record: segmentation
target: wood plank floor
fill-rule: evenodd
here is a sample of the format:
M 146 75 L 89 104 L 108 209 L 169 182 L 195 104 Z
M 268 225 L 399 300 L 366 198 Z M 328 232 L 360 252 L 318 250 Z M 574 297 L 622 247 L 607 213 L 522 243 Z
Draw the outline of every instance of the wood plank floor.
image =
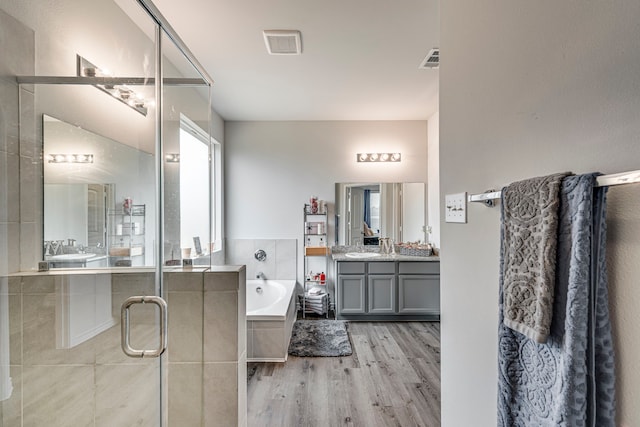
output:
M 248 427 L 315 427 L 338 426 L 369 427 L 386 426 L 409 427 L 440 427 L 440 322 L 350 322 L 348 326 L 354 355 L 346 357 L 290 357 L 286 363 L 250 363 L 248 367 Z

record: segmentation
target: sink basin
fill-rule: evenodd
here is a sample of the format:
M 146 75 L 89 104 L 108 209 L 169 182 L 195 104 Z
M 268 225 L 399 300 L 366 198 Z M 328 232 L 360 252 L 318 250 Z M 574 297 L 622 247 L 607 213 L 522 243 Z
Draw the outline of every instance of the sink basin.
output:
M 346 253 L 345 256 L 349 258 L 363 259 L 366 258 L 378 257 L 382 254 L 379 253 L 371 252 L 354 252 L 350 253 Z
M 64 254 L 51 256 L 50 259 L 56 261 L 80 261 L 92 258 L 96 256 L 96 254 L 88 253 L 79 253 L 75 254 Z

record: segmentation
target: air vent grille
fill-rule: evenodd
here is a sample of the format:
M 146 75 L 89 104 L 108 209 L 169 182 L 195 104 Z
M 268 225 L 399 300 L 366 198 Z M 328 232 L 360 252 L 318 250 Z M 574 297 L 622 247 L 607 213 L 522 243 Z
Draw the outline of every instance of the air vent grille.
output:
M 438 68 L 440 63 L 439 56 L 439 52 L 440 54 L 439 48 L 432 48 L 420 65 L 419 68 L 424 69 L 431 69 Z
M 301 35 L 299 31 L 295 30 L 264 30 L 263 35 L 268 53 L 272 55 L 301 55 Z

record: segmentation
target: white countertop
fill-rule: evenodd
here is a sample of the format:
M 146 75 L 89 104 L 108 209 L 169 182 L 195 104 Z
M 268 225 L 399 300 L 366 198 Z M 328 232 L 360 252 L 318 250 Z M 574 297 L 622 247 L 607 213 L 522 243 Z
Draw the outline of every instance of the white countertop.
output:
M 334 253 L 331 255 L 333 260 L 343 262 L 343 261 L 354 262 L 368 262 L 373 261 L 384 262 L 405 261 L 409 261 L 416 262 L 414 261 L 431 262 L 439 262 L 440 258 L 437 256 L 428 256 L 430 257 L 403 255 L 399 254 L 381 255 L 376 254 L 368 257 L 353 258 L 346 256 L 346 253 Z

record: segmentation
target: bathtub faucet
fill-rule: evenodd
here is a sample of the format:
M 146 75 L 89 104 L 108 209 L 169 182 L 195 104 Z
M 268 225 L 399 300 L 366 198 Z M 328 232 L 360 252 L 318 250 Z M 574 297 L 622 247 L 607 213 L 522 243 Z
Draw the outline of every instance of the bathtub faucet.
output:
M 264 273 L 262 272 L 258 272 L 256 276 L 257 279 L 260 279 L 267 280 L 267 279 Z

